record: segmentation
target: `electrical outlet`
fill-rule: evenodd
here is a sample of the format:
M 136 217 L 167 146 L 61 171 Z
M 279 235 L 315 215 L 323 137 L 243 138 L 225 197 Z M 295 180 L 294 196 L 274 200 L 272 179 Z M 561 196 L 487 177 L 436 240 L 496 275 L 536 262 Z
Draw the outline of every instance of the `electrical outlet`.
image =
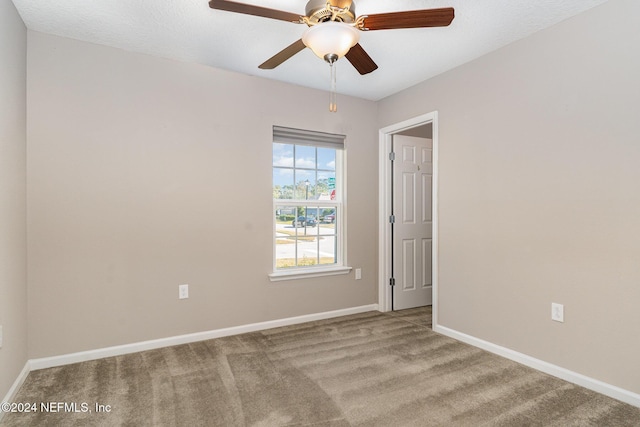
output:
M 551 306 L 551 319 L 558 322 L 564 322 L 564 306 L 561 304 L 556 303 L 552 303 Z
M 362 278 L 362 272 L 361 268 L 356 268 L 355 271 L 355 280 L 361 280 Z
M 185 299 L 189 298 L 189 293 L 188 284 L 181 284 L 183 285 L 179 285 L 179 299 Z

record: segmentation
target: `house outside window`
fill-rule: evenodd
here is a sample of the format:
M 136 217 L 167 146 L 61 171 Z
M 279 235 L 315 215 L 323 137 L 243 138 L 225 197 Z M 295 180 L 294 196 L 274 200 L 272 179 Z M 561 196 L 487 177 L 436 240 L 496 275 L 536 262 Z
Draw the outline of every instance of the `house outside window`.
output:
M 273 180 L 272 185 L 273 193 L 274 255 L 273 272 L 270 276 L 272 280 L 329 274 L 341 274 L 349 271 L 344 262 L 344 208 L 345 204 L 344 183 L 344 159 L 345 155 L 343 135 L 338 135 L 273 126 Z

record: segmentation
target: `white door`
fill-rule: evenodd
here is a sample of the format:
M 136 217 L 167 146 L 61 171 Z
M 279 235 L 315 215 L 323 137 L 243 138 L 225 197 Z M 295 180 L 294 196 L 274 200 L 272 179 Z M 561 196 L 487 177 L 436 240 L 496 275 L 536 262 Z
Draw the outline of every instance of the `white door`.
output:
M 393 135 L 393 150 L 395 157 L 393 168 L 393 209 L 395 220 L 393 227 L 393 275 L 395 279 L 393 309 L 397 310 L 430 305 L 432 301 L 432 271 L 431 266 L 432 244 L 432 182 L 433 166 L 432 159 L 433 143 L 431 139 Z

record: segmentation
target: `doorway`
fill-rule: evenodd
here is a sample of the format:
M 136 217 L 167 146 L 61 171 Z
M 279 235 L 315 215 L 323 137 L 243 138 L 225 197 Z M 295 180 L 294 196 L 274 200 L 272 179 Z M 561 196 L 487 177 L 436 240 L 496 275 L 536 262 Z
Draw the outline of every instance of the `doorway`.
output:
M 391 247 L 392 257 L 391 274 L 393 283 L 392 290 L 392 310 L 401 310 L 432 305 L 432 274 L 431 270 L 432 246 L 432 150 L 431 123 L 392 135 L 392 196 Z M 425 136 L 408 136 L 409 133 L 415 134 L 420 133 Z
M 437 112 L 432 112 L 383 128 L 379 130 L 379 284 L 379 309 L 384 312 L 392 310 L 393 294 L 393 273 L 397 275 L 398 268 L 394 264 L 393 232 L 391 222 L 395 220 L 393 216 L 393 166 L 389 156 L 392 151 L 394 135 L 405 135 L 423 137 L 430 137 L 432 141 L 432 181 L 431 194 L 432 198 L 431 217 L 432 224 L 431 239 L 431 267 L 432 289 L 433 320 L 436 324 L 437 314 L 438 242 L 438 219 L 437 214 L 438 199 L 437 195 L 438 163 L 438 133 Z M 396 286 L 398 281 L 396 276 Z

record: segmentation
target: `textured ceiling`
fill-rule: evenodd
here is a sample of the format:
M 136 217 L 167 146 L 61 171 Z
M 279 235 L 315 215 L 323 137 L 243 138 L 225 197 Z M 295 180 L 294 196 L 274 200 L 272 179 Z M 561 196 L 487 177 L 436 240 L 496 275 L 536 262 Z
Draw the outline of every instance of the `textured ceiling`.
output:
M 324 90 L 329 87 L 329 66 L 306 49 L 273 70 L 259 70 L 258 65 L 299 38 L 307 26 L 257 17 L 210 9 L 207 0 L 110 0 L 102 1 L 72 0 L 13 0 L 27 27 L 31 30 L 182 61 L 199 63 L 219 68 Z M 450 27 L 374 31 L 361 33 L 360 43 L 378 65 L 380 69 L 361 77 L 344 58 L 337 63 L 338 92 L 372 100 L 378 100 L 471 60 L 607 1 L 600 0 L 356 0 L 357 15 L 454 6 L 456 16 Z M 304 15 L 306 0 L 247 0 L 243 2 Z

